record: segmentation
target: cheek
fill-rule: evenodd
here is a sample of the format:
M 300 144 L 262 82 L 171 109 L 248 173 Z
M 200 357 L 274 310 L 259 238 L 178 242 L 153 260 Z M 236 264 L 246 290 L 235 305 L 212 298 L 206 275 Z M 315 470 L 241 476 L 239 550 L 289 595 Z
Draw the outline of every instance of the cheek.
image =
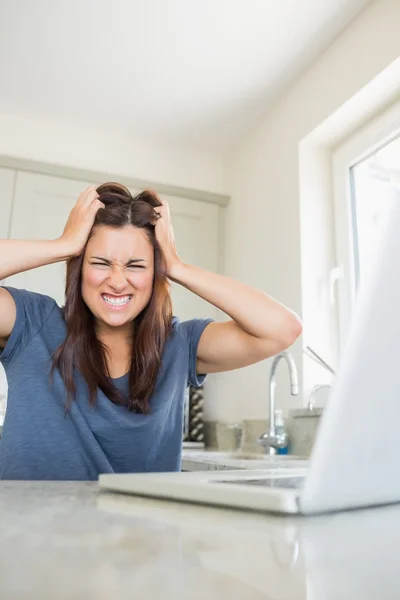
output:
M 136 288 L 139 291 L 145 291 L 152 287 L 153 281 L 153 273 L 146 272 L 144 273 L 135 273 L 128 277 L 128 279 L 132 286 Z
M 100 270 L 96 270 L 92 269 L 94 270 L 89 270 L 85 272 L 84 277 L 84 286 L 92 287 L 96 287 L 100 285 L 105 279 L 106 277 L 106 273 Z

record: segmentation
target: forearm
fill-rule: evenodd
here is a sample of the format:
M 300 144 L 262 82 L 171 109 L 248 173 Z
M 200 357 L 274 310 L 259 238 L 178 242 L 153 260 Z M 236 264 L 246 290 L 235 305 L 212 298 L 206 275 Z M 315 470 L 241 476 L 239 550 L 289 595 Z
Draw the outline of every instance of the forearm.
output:
M 0 281 L 15 274 L 30 270 L 31 269 L 65 260 L 70 256 L 69 252 L 65 244 L 60 240 L 17 240 L 8 239 L 4 240 L 0 240 Z
M 234 320 L 239 327 L 252 336 L 264 339 L 284 340 L 297 337 L 301 331 L 301 323 L 296 314 L 286 307 L 266 294 L 250 286 L 228 277 L 213 273 L 198 267 L 181 263 L 176 266 L 171 274 L 170 278 L 223 311 Z

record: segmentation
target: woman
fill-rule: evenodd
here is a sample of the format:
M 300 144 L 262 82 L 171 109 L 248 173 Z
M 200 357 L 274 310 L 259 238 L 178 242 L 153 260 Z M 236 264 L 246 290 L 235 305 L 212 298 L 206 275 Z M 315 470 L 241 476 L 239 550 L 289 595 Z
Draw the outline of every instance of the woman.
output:
M 0 279 L 37 267 L 59 261 L 67 260 L 66 301 L 61 309 L 51 297 L 9 287 L 0 288 L 0 359 L 5 369 L 9 386 L 7 408 L 0 448 L 0 479 L 96 480 L 100 473 L 180 470 L 184 396 L 187 385 L 200 386 L 206 374 L 240 368 L 272 356 L 292 344 L 301 332 L 301 324 L 295 314 L 265 294 L 239 282 L 183 262 L 176 251 L 168 204 L 147 190 L 133 197 L 123 185 L 108 183 L 96 188 L 90 187 L 79 196 L 60 238 L 49 241 L 0 240 Z M 220 323 L 199 319 L 182 322 L 172 316 L 168 279 L 180 284 L 225 312 L 232 320 Z

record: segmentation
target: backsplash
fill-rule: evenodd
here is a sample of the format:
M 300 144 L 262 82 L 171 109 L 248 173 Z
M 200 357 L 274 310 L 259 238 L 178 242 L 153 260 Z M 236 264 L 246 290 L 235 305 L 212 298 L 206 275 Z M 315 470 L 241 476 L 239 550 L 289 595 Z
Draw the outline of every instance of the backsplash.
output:
M 311 453 L 315 440 L 322 411 L 321 407 L 311 411 L 304 409 L 297 409 L 290 412 L 286 422 L 287 429 L 289 436 L 289 453 L 295 455 L 308 457 Z M 204 426 L 204 438 L 206 448 L 222 451 L 231 451 L 238 450 L 238 438 L 236 430 L 233 424 L 215 421 L 205 421 Z M 265 449 L 257 441 L 260 436 L 268 430 L 269 424 L 268 419 L 251 419 L 244 420 L 237 424 L 243 428 L 243 432 L 241 444 L 241 450 L 246 453 L 265 454 Z

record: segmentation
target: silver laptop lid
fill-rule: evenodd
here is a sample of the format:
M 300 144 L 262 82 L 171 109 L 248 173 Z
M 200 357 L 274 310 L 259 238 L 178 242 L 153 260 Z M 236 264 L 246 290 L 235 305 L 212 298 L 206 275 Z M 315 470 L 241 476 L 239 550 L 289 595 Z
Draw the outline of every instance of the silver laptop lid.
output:
M 375 259 L 368 274 L 361 283 L 347 343 L 328 403 L 322 418 L 316 442 L 311 457 L 311 468 L 303 491 L 300 498 L 300 510 L 304 513 L 344 509 L 348 508 L 400 502 L 400 478 L 398 474 L 400 461 L 400 200 L 399 192 L 394 192 Z

